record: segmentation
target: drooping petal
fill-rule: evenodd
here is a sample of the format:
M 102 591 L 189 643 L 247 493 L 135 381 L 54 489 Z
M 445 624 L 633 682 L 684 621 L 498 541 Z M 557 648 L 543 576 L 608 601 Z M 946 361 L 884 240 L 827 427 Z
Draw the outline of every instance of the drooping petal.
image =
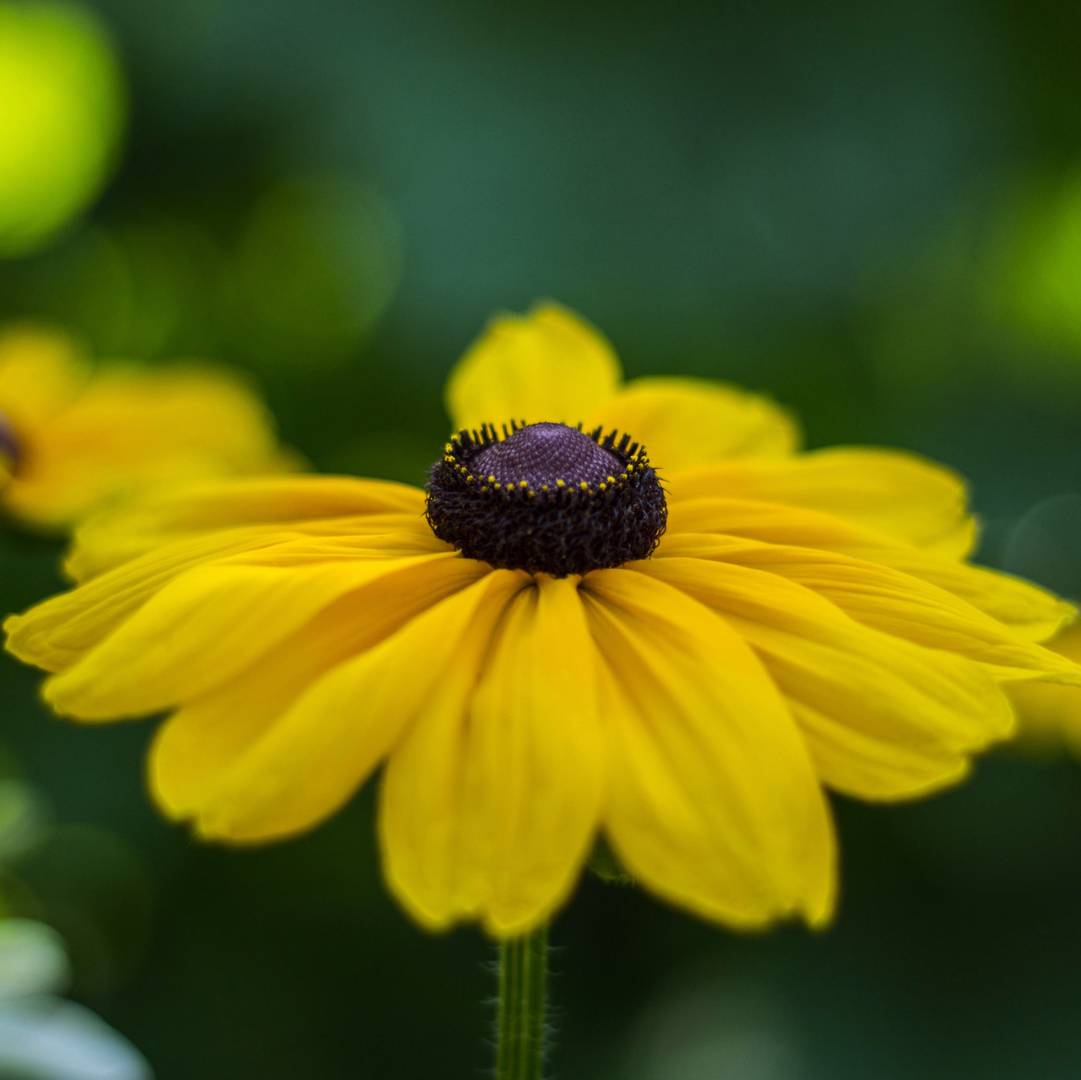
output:
M 287 713 L 299 697 L 332 669 L 366 651 L 444 599 L 474 583 L 487 572 L 484 565 L 461 559 L 429 559 L 389 571 L 369 584 L 342 597 L 227 682 L 184 705 L 161 726 L 153 744 L 149 770 L 151 789 L 161 808 L 173 818 L 189 818 L 210 801 L 221 778 L 274 722 Z
M 493 628 L 510 597 L 529 582 L 525 575 L 510 571 L 492 571 L 470 586 L 439 602 L 367 651 L 336 666 L 312 686 L 217 780 L 195 812 L 196 827 L 203 837 L 239 842 L 261 841 L 301 832 L 327 817 L 347 801 L 412 723 L 429 711 L 461 707 L 475 683 Z M 425 826 L 437 831 L 441 823 L 433 816 Z
M 445 554 L 402 558 L 322 562 L 287 568 L 221 563 L 197 568 L 173 580 L 97 646 L 66 670 L 45 681 L 44 698 L 57 712 L 86 720 L 148 715 L 190 701 L 223 684 L 307 622 L 333 601 L 390 573 L 431 561 L 465 563 L 459 570 L 467 576 L 483 573 L 483 565 Z
M 447 385 L 447 405 L 455 430 L 478 428 L 484 423 L 499 424 L 510 419 L 574 423 L 592 418 L 616 391 L 620 378 L 620 365 L 612 349 L 599 332 L 574 313 L 553 303 L 537 304 L 526 316 L 502 315 L 494 319 L 457 364 Z
M 582 586 L 592 630 L 604 663 L 602 710 L 609 735 L 609 793 L 605 814 L 606 830 L 624 865 L 650 889 L 703 915 L 744 926 L 756 926 L 785 915 L 802 914 L 812 923 L 822 923 L 831 913 L 834 891 L 834 842 L 827 808 L 802 738 L 784 702 L 754 654 L 723 619 L 670 585 L 629 569 L 591 573 Z
M 975 566 L 921 549 L 830 514 L 778 504 L 726 498 L 704 498 L 673 502 L 669 507 L 668 530 L 656 554 L 705 555 L 732 536 L 766 543 L 815 548 L 839 552 L 897 569 L 947 590 L 1034 642 L 1048 639 L 1075 615 L 1073 608 L 1045 590 L 1003 573 Z
M 66 569 L 75 580 L 84 581 L 165 544 L 212 531 L 228 532 L 242 527 L 271 526 L 312 532 L 322 523 L 341 520 L 346 527 L 341 532 L 354 532 L 363 527 L 365 518 L 385 519 L 385 515 L 400 515 L 399 524 L 410 520 L 423 527 L 424 492 L 408 485 L 349 477 L 317 476 L 288 476 L 280 477 L 224 480 L 180 487 L 159 495 L 142 497 L 136 504 L 96 515 L 78 529 Z
M 1065 682 L 1081 682 L 1081 668 L 1057 653 L 1037 645 L 946 589 L 889 566 L 835 552 L 717 537 L 706 547 L 698 547 L 698 555 L 765 571 L 801 585 L 827 599 L 858 622 L 917 644 L 956 653 L 989 666 L 1000 679 L 1047 679 Z
M 778 461 L 758 460 L 717 464 L 668 476 L 668 487 L 672 499 L 691 499 L 716 496 L 769 502 L 826 512 L 927 549 L 959 558 L 970 553 L 976 534 L 975 519 L 968 513 L 966 488 L 962 479 L 950 470 L 909 453 L 877 448 L 832 448 Z
M 646 446 L 651 460 L 665 478 L 680 470 L 690 469 L 732 459 L 782 458 L 797 451 L 800 437 L 796 422 L 787 412 L 768 399 L 720 382 L 692 378 L 652 377 L 632 381 L 598 412 L 589 414 L 590 421 L 626 432 Z
M 575 580 L 539 577 L 534 588 L 519 592 L 504 615 L 472 701 L 458 710 L 439 705 L 423 714 L 391 758 L 384 783 L 381 824 L 388 878 L 401 901 L 426 924 L 443 927 L 456 918 L 480 915 L 489 931 L 499 937 L 525 932 L 547 917 L 571 889 L 586 855 L 599 815 L 603 778 L 603 747 L 596 702 L 597 662 Z
M 968 755 L 1013 732 L 1012 712 L 1000 687 L 981 665 L 953 655 L 920 647 L 855 623 L 822 596 L 773 574 L 725 562 L 688 558 L 668 558 L 632 565 L 682 590 L 723 615 L 755 650 L 796 715 L 823 780 L 837 790 L 869 799 L 895 799 L 920 794 L 955 781 L 965 771 Z

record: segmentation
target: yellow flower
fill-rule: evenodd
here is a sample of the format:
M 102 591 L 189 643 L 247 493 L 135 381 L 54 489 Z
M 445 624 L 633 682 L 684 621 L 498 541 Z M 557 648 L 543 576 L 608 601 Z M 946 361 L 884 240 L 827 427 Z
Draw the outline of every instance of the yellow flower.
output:
M 92 370 L 81 358 L 70 340 L 56 332 L 25 328 L 0 335 L 0 512 L 34 528 L 51 529 L 66 527 L 105 502 L 153 485 L 224 474 L 282 471 L 289 461 L 278 449 L 268 415 L 245 387 L 224 373 L 196 367 L 150 369 L 116 364 Z
M 696 913 L 741 928 L 795 915 L 820 925 L 835 905 L 835 843 L 824 787 L 872 800 L 916 796 L 959 780 L 974 752 L 1011 733 L 1012 714 L 1001 683 L 1043 677 L 1078 682 L 1081 669 L 1037 645 L 1073 614 L 1071 607 L 1032 585 L 964 563 L 974 532 L 956 476 L 903 452 L 849 448 L 798 454 L 794 421 L 771 403 L 723 385 L 688 379 L 642 379 L 621 387 L 619 365 L 608 343 L 569 311 L 543 305 L 524 318 L 499 318 L 459 364 L 448 391 L 456 431 L 431 472 L 430 492 L 371 479 L 312 477 L 212 483 L 89 523 L 78 537 L 70 567 L 80 586 L 8 621 L 10 650 L 51 672 L 44 694 L 56 711 L 88 722 L 170 711 L 151 751 L 150 784 L 159 806 L 209 839 L 256 843 L 305 831 L 338 809 L 382 762 L 379 829 L 388 883 L 413 916 L 432 929 L 476 917 L 495 935 L 519 934 L 546 918 L 565 900 L 599 834 L 646 888 Z

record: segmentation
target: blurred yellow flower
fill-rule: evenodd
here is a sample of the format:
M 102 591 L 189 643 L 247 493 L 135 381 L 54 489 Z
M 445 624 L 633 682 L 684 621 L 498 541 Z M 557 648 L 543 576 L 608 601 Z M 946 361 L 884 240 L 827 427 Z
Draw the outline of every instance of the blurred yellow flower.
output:
M 122 79 L 106 34 L 93 13 L 82 5 L 60 2 L 0 2 L 0 255 L 19 255 L 36 248 L 97 195 L 113 165 L 123 125 L 126 106 Z
M 65 335 L 49 330 L 21 327 L 0 335 L 0 512 L 30 527 L 50 530 L 64 528 L 108 501 L 154 486 L 216 475 L 281 471 L 289 467 L 289 459 L 278 448 L 269 416 L 246 386 L 224 372 L 198 366 L 149 368 L 119 363 L 92 368 Z
M 972 754 L 1013 730 L 1004 682 L 1047 678 L 1081 682 L 1081 668 L 1039 646 L 1074 610 L 1036 586 L 965 563 L 974 531 L 959 478 L 908 453 L 852 447 L 799 454 L 795 422 L 770 402 L 718 383 L 676 378 L 640 379 L 623 386 L 611 346 L 571 312 L 546 304 L 524 317 L 499 317 L 460 363 L 448 386 L 455 434 L 433 467 L 428 490 L 354 477 L 307 477 L 211 483 L 96 519 L 80 531 L 69 567 L 80 585 L 7 622 L 10 650 L 52 673 L 43 692 L 56 711 L 88 722 L 171 712 L 152 746 L 149 781 L 159 806 L 209 839 L 257 843 L 305 831 L 335 812 L 383 762 L 379 829 L 389 885 L 415 918 L 432 929 L 476 917 L 496 936 L 519 934 L 544 920 L 565 900 L 599 834 L 606 837 L 626 868 L 654 893 L 705 917 L 743 928 L 797 915 L 816 925 L 829 918 L 835 899 L 835 842 L 824 788 L 874 800 L 915 797 L 961 779 Z

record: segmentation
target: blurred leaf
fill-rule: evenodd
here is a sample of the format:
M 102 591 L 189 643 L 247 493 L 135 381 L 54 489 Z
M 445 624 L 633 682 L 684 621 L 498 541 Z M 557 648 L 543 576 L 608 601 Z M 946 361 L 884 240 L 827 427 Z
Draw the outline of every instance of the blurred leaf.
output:
M 25 852 L 41 839 L 48 815 L 45 803 L 30 786 L 13 779 L 0 779 L 0 865 Z
M 149 1080 L 152 1074 L 146 1061 L 131 1045 L 89 1010 L 74 1003 L 46 998 L 36 998 L 18 1002 L 0 1003 L 0 1077 L 22 1080 Z
M 65 988 L 70 980 L 70 969 L 66 951 L 60 936 L 44 924 L 24 919 L 0 919 L 0 1006 L 13 999 L 57 992 Z M 0 1047 L 4 1040 L 0 1036 Z

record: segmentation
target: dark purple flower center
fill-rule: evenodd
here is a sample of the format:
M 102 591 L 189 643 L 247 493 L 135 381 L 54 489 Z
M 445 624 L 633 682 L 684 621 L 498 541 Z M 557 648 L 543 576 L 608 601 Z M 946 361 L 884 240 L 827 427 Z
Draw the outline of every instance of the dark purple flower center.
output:
M 622 564 L 651 555 L 665 527 L 667 510 L 663 490 L 643 447 L 615 431 L 605 435 L 600 428 L 588 433 L 559 423 L 520 424 L 514 420 L 499 431 L 487 424 L 478 431 L 461 431 L 446 445 L 444 457 L 432 467 L 428 487 L 427 518 L 436 535 L 458 548 L 467 557 L 483 560 L 494 566 L 564 576 Z
M 624 470 L 624 463 L 617 455 L 603 448 L 583 432 L 559 423 L 537 423 L 519 429 L 502 441 L 494 442 L 480 450 L 474 457 L 474 468 L 490 481 L 519 485 L 524 480 L 529 488 L 538 489 L 545 484 L 556 485 L 559 480 L 576 486 L 583 482 L 596 486 Z

